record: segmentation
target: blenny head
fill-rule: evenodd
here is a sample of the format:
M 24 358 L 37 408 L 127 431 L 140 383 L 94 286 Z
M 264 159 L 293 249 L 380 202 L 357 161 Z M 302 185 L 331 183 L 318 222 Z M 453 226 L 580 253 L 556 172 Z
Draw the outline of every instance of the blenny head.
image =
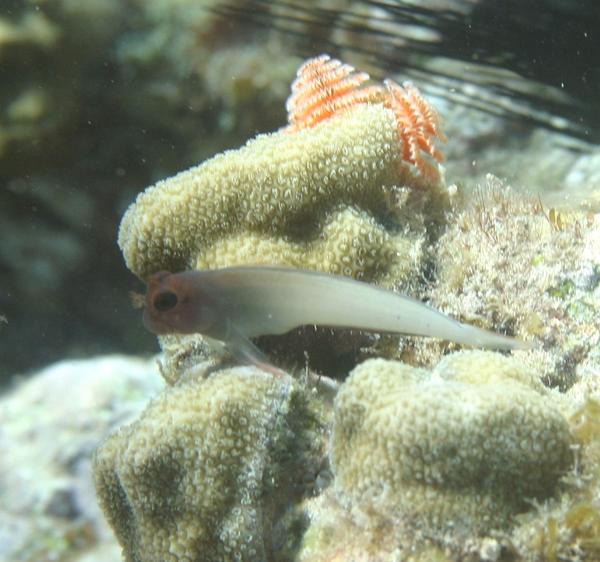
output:
M 216 319 L 216 303 L 207 293 L 202 290 L 202 284 L 198 282 L 196 272 L 188 272 L 173 274 L 167 271 L 160 271 L 150 276 L 147 280 L 147 290 L 144 304 L 143 323 L 148 330 L 156 334 L 179 333 L 203 333 L 209 330 Z

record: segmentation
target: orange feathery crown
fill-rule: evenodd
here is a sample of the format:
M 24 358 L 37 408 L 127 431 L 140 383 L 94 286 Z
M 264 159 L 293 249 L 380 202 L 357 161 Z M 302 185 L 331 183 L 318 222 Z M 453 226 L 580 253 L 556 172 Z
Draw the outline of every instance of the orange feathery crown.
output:
M 292 85 L 292 93 L 286 104 L 289 125 L 283 130 L 290 133 L 310 128 L 334 116 L 348 111 L 358 105 L 372 103 L 381 103 L 394 113 L 402 146 L 402 159 L 415 167 L 426 179 L 435 180 L 439 178 L 439 170 L 431 159 L 441 163 L 444 157 L 435 144 L 437 140 L 445 141 L 446 137 L 440 129 L 440 122 L 438 114 L 431 104 L 424 99 L 416 87 L 409 83 L 400 86 L 391 80 L 385 80 L 384 86 L 363 86 L 370 78 L 366 72 L 356 72 L 353 67 L 327 55 L 322 55 L 306 61 L 298 70 L 296 79 Z

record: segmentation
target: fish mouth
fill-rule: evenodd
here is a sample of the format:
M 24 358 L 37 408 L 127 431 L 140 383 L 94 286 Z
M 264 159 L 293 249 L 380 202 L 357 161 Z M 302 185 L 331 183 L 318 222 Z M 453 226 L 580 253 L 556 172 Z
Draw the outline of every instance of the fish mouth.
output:
M 162 335 L 174 332 L 173 328 L 167 324 L 164 320 L 157 318 L 152 313 L 147 304 L 144 308 L 142 319 L 144 327 L 150 332 L 156 335 Z

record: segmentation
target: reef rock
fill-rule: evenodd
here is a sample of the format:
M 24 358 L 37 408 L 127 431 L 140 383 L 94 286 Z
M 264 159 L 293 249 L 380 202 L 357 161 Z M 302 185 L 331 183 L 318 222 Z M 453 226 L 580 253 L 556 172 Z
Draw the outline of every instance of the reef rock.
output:
M 545 208 L 539 198 L 517 192 L 490 174 L 485 181 L 474 193 L 458 195 L 455 199 L 453 217 L 444 233 L 437 241 L 434 259 L 437 268 L 435 282 L 423 295 L 436 307 L 463 321 L 517 335 L 526 340 L 536 339 L 540 345 L 522 358 L 546 383 L 566 391 L 590 369 L 597 370 L 600 339 L 600 215 L 578 212 L 567 212 L 554 208 Z M 448 346 L 416 341 L 420 363 L 435 364 Z
M 17 385 L 0 399 L 0 553 L 0 560 L 26 562 L 55 561 L 86 562 L 117 562 L 121 559 L 118 545 L 97 504 L 92 479 L 91 458 L 98 443 L 119 425 L 128 422 L 140 412 L 149 398 L 163 386 L 154 361 L 114 355 L 84 360 L 68 360 L 51 365 Z

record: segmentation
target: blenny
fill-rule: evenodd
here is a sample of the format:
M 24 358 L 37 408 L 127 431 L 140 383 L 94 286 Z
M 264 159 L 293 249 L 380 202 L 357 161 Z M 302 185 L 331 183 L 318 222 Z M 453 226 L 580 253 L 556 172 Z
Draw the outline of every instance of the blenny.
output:
M 188 271 L 173 274 L 165 271 L 154 274 L 148 278 L 143 317 L 146 328 L 156 334 L 179 333 L 185 334 L 199 333 L 225 343 L 229 351 L 239 360 L 263 367 L 269 363 L 250 339 L 258 336 L 282 334 L 302 325 L 351 328 L 365 331 L 434 337 L 472 346 L 505 350 L 531 348 L 530 343 L 458 322 L 421 302 L 406 296 L 352 279 L 323 273 L 268 266 L 239 266 L 214 270 Z

